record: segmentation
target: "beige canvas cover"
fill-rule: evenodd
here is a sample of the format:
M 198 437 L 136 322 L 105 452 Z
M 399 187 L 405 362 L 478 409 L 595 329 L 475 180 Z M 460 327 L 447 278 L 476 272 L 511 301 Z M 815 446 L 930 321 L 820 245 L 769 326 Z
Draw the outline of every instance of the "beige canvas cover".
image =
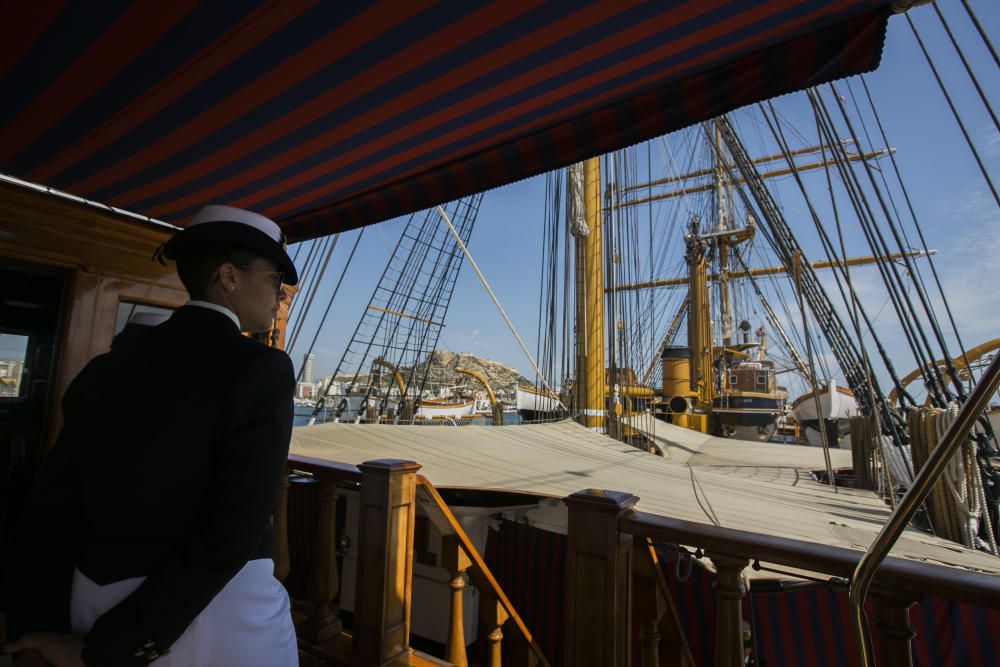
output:
M 320 459 L 355 464 L 383 457 L 416 461 L 424 466 L 420 472 L 439 488 L 471 488 L 521 492 L 561 498 L 588 487 L 630 492 L 640 498 L 637 509 L 653 514 L 857 550 L 867 549 L 891 511 L 875 494 L 857 490 L 839 490 L 814 482 L 796 469 L 764 466 L 773 471 L 787 471 L 787 479 L 777 485 L 772 479 L 739 476 L 707 467 L 685 464 L 642 451 L 568 421 L 548 424 L 509 426 L 422 426 L 331 424 L 297 428 L 293 432 L 291 452 Z M 906 530 L 891 555 L 1000 574 L 1000 559 L 914 530 Z M 714 460 L 727 461 L 727 468 L 740 469 L 734 462 L 744 454 L 712 454 Z M 775 461 L 771 446 L 758 445 L 771 463 Z M 715 453 L 714 446 L 729 447 L 706 441 L 699 447 Z

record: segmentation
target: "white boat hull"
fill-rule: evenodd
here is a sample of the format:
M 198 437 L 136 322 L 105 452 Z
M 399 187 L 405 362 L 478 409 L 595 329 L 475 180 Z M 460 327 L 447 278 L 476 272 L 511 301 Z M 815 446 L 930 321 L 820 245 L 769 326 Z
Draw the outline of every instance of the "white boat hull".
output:
M 417 419 L 450 418 L 455 418 L 474 414 L 475 410 L 475 399 L 443 402 L 422 401 L 415 415 Z
M 859 414 L 856 400 L 850 391 L 837 387 L 835 381 L 831 381 L 828 385 L 818 390 L 819 412 L 824 420 L 836 422 L 836 440 L 828 443 L 830 447 L 850 449 L 850 419 Z M 817 415 L 817 399 L 813 392 L 800 397 L 793 403 L 792 414 L 800 425 L 803 437 L 811 446 L 823 446 L 823 440 Z
M 831 419 L 839 421 L 847 421 L 858 414 L 858 407 L 854 396 L 837 387 L 832 381 L 829 385 L 820 389 L 818 393 L 820 411 L 824 419 Z M 817 402 L 812 393 L 798 398 L 793 404 L 792 413 L 800 424 L 817 421 Z
M 518 386 L 515 392 L 515 399 L 518 412 L 526 411 L 529 412 L 556 412 L 560 410 L 560 402 L 557 396 L 544 392 L 539 392 L 533 389 Z

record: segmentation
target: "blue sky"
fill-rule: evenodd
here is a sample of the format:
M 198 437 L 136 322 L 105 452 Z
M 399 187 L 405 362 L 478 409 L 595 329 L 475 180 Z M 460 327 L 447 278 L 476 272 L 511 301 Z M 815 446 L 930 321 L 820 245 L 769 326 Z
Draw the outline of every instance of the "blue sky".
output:
M 969 346 L 1000 335 L 997 259 L 1000 255 L 1000 213 L 921 54 L 904 16 L 891 18 L 881 66 L 867 80 L 930 247 L 938 250 L 935 261 L 964 342 Z M 542 220 L 546 205 L 544 175 L 490 191 L 485 196 L 469 248 L 530 350 L 535 350 L 540 276 Z M 317 376 L 331 373 L 357 322 L 406 220 L 397 218 L 368 229 L 315 348 Z M 464 265 L 439 347 L 456 352 L 470 352 L 512 365 L 531 378 L 530 367 L 469 265 Z M 930 6 L 910 11 L 994 181 L 1000 183 L 1000 139 Z M 938 2 L 994 106 L 1000 108 L 1000 74 L 957 0 Z M 902 374 L 914 367 L 885 299 L 875 268 L 851 272 L 855 285 L 876 321 L 879 332 Z M 772 183 L 785 214 L 810 258 L 820 259 L 807 210 L 790 177 Z M 294 354 L 297 367 L 358 231 L 342 236 Z M 776 110 L 790 122 L 792 147 L 815 143 L 815 127 L 803 93 L 775 99 Z M 752 154 L 776 153 L 775 143 L 761 141 L 767 129 L 744 110 L 732 115 Z M 995 44 L 1000 42 L 1000 3 L 973 0 L 972 5 Z M 654 175 L 668 171 L 663 157 L 669 150 L 680 156 L 686 141 L 679 133 L 650 147 Z M 680 220 L 665 209 L 654 212 L 654 235 L 666 234 Z M 837 82 L 838 89 L 850 104 L 849 92 L 864 96 L 859 81 Z M 868 254 L 858 232 L 847 233 L 850 254 Z M 810 190 L 823 191 L 824 176 L 820 170 L 806 177 Z M 822 218 L 832 219 L 828 205 L 816 203 Z M 646 160 L 646 147 L 638 147 L 636 155 Z M 917 240 L 907 216 L 906 229 Z M 924 279 L 931 279 L 925 263 Z

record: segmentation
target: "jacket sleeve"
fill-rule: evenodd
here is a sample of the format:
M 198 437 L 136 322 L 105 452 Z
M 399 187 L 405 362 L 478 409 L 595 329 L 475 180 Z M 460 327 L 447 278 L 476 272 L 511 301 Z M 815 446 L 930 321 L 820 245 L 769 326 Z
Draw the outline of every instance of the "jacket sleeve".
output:
M 280 477 L 286 463 L 293 417 L 294 376 L 290 359 L 285 353 L 270 349 L 251 364 L 234 383 L 231 417 L 220 425 L 220 437 L 213 447 L 213 479 L 200 521 L 189 544 L 156 573 L 150 574 L 138 589 L 98 619 L 85 640 L 83 659 L 88 666 L 112 667 L 142 665 L 164 654 L 230 579 L 248 562 L 270 525 Z
M 21 514 L 19 526 L 14 535 L 4 579 L 7 602 L 7 633 L 11 639 L 28 632 L 43 631 L 69 632 L 70 616 L 69 606 L 75 554 L 83 521 L 79 482 L 79 460 L 83 443 L 79 415 L 86 407 L 80 403 L 87 393 L 88 366 L 68 387 L 62 403 L 64 421 L 58 437 L 49 453 L 42 472 Z

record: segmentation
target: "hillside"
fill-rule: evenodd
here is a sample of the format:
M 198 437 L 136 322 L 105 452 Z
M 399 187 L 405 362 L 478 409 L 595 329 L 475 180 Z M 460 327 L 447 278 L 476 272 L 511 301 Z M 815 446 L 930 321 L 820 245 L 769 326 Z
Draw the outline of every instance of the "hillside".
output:
M 481 387 L 471 378 L 455 371 L 459 367 L 479 373 L 485 377 L 494 391 L 502 391 L 513 392 L 517 384 L 532 386 L 534 382 L 524 377 L 515 369 L 505 364 L 466 352 L 455 353 L 442 350 L 438 350 L 429 355 L 429 359 L 417 365 L 415 377 L 421 377 L 428 363 L 431 365 L 428 377 L 428 388 L 443 386 L 452 386 L 468 382 L 473 392 Z M 358 376 L 359 383 L 363 384 L 367 383 L 367 373 Z M 349 381 L 353 377 L 341 375 L 335 379 Z M 407 376 L 409 367 L 399 369 Z M 320 383 L 325 384 L 330 378 L 321 378 Z

